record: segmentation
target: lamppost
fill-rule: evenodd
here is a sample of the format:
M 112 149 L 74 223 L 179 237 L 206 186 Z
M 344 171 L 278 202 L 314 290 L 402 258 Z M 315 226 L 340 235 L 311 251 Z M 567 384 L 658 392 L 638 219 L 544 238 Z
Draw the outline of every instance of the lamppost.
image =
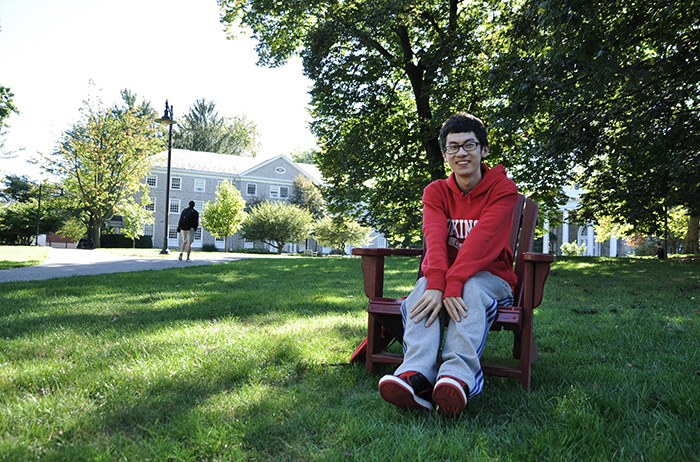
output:
M 169 196 L 171 176 L 171 162 L 172 140 L 172 130 L 173 126 L 176 122 L 173 119 L 173 108 L 171 104 L 170 107 L 166 99 L 164 116 L 162 118 L 156 119 L 157 122 L 169 125 L 168 149 L 167 166 L 166 194 L 164 212 L 165 210 L 164 221 L 164 230 L 163 247 L 160 254 L 169 254 L 168 243 L 168 239 L 169 229 L 168 225 L 169 211 Z
M 43 180 L 39 185 L 38 205 L 37 210 L 36 232 L 36 241 L 34 245 L 39 246 L 40 221 L 41 213 L 41 206 L 42 190 Z

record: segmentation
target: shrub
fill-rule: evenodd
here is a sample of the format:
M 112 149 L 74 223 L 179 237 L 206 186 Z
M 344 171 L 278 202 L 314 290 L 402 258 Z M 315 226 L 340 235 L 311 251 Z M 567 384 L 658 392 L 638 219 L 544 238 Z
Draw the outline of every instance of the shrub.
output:
M 560 248 L 563 255 L 566 256 L 583 256 L 586 251 L 586 247 L 583 243 L 580 247 L 574 241 L 569 243 L 563 243 Z
M 217 252 L 219 251 L 215 244 L 208 243 L 210 244 L 204 244 L 202 247 L 202 251 L 209 252 Z
M 117 234 L 102 234 L 100 241 L 100 246 L 103 248 L 132 248 L 134 244 L 132 240 L 123 235 Z M 144 235 L 135 241 L 135 248 L 153 248 L 152 237 L 147 235 Z
M 271 254 L 276 253 L 266 249 L 260 248 L 245 248 L 241 249 L 237 249 L 232 252 L 239 253 L 262 254 Z

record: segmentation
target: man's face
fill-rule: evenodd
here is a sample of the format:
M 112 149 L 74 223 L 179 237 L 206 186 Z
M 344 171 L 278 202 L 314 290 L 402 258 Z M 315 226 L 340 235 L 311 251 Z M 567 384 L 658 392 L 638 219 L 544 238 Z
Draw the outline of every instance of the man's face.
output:
M 478 141 L 474 132 L 464 132 L 462 133 L 449 133 L 446 137 L 444 157 L 457 177 L 461 177 L 467 179 L 476 176 L 480 176 L 480 165 L 483 158 L 485 158 L 488 152 L 488 147 L 483 147 Z

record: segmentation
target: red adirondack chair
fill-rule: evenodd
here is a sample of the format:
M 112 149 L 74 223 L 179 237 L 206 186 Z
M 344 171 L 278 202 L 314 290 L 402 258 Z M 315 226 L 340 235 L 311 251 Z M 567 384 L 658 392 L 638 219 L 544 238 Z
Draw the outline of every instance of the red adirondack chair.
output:
M 490 330 L 508 330 L 514 333 L 513 357 L 519 360 L 519 366 L 495 364 L 481 364 L 485 375 L 517 378 L 524 389 L 529 390 L 531 382 L 531 366 L 539 358 L 533 330 L 533 311 L 542 302 L 544 286 L 555 255 L 532 252 L 538 209 L 537 203 L 520 194 L 514 209 L 510 243 L 515 255 L 514 270 L 519 279 L 514 291 L 514 307 L 498 307 L 497 317 Z M 368 336 L 351 356 L 352 362 L 365 360 L 368 371 L 373 371 L 376 363 L 402 364 L 403 354 L 384 351 L 394 339 L 401 343 L 403 332 L 403 325 L 400 308 L 403 299 L 383 298 L 384 259 L 388 256 L 422 256 L 423 249 L 353 248 L 351 254 L 361 256 L 361 264 L 364 277 L 364 290 L 369 299 L 368 314 Z

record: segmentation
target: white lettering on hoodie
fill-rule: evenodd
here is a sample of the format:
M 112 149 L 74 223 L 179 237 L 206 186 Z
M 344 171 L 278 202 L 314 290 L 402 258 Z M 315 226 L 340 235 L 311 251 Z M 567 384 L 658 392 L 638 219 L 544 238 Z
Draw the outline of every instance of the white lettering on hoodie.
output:
M 471 230 L 478 222 L 478 220 L 450 219 L 447 220 L 448 230 L 448 245 L 459 249 Z

